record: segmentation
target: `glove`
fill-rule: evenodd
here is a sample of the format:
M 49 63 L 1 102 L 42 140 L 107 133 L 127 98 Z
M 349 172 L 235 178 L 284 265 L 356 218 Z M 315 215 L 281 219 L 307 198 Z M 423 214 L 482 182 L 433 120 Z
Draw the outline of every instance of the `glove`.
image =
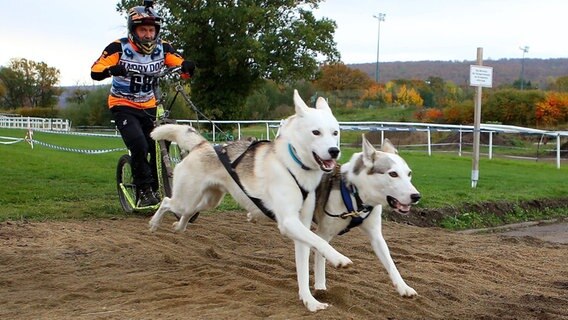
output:
M 127 75 L 127 71 L 125 67 L 125 66 L 118 64 L 120 65 L 116 65 L 109 67 L 106 69 L 109 75 L 114 76 L 125 76 Z
M 187 73 L 191 77 L 193 76 L 195 68 L 195 63 L 192 61 L 190 61 L 184 60 L 181 65 L 182 68 L 181 69 L 182 73 Z

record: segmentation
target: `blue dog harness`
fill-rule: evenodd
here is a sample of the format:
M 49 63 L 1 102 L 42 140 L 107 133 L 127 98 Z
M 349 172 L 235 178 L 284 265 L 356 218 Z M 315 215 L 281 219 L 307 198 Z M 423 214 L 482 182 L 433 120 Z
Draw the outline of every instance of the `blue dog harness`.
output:
M 369 216 L 374 207 L 364 204 L 357 191 L 356 187 L 352 185 L 348 187 L 345 182 L 345 178 L 341 177 L 339 183 L 341 196 L 344 204 L 347 210 L 346 212 L 336 215 L 330 213 L 324 209 L 325 214 L 331 217 L 344 219 L 351 218 L 351 220 L 349 224 L 346 228 L 339 232 L 339 235 L 349 232 L 353 228 L 357 227 L 363 223 L 365 219 Z M 352 195 L 356 202 L 356 208 L 353 204 Z M 330 183 L 330 189 L 333 184 L 334 183 Z

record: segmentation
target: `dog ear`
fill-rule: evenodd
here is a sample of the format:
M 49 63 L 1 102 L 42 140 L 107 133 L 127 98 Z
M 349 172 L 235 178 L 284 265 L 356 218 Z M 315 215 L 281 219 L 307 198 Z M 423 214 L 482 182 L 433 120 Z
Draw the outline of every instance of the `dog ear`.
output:
M 362 136 L 362 141 L 363 159 L 366 166 L 372 166 L 373 161 L 375 156 L 376 150 L 373 146 L 366 138 L 364 134 Z
M 316 102 L 316 109 L 325 110 L 330 112 L 331 114 L 331 110 L 326 100 L 322 97 L 318 97 L 317 101 Z
M 309 107 L 307 106 L 300 96 L 297 90 L 295 88 L 294 93 L 294 97 L 295 111 L 297 115 L 302 116 L 307 112 Z
M 276 132 L 276 136 L 277 138 L 280 134 L 281 129 L 287 124 L 288 120 L 289 119 L 281 119 L 280 123 L 278 127 L 277 134 Z
M 381 150 L 384 152 L 395 154 L 398 154 L 398 151 L 388 138 L 385 138 L 383 142 Z

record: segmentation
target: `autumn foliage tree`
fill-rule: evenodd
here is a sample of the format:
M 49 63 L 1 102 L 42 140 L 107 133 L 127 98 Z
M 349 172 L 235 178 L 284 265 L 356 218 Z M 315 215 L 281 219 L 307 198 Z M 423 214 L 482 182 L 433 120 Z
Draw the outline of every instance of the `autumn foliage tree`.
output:
M 413 81 L 398 80 L 394 81 L 390 81 L 385 84 L 385 90 L 392 95 L 392 102 L 396 105 L 405 107 L 412 106 L 422 106 L 424 101 L 420 95 L 420 93 L 415 88 L 415 84 Z
M 326 64 L 321 67 L 318 78 L 314 83 L 316 89 L 324 91 L 355 90 L 364 90 L 369 88 L 374 82 L 369 76 L 369 75 L 358 69 L 352 69 L 342 63 L 335 63 L 331 64 Z
M 535 112 L 536 122 L 536 126 L 547 128 L 555 125 L 559 123 L 564 123 L 568 121 L 568 93 L 564 92 L 547 92 L 543 101 L 537 103 Z
M 396 90 L 395 99 L 395 103 L 402 106 L 422 106 L 423 100 L 417 90 L 410 88 L 405 85 L 400 85 Z
M 385 85 L 374 82 L 367 88 L 363 92 L 361 98 L 364 101 L 376 101 L 380 103 L 388 104 L 392 104 L 393 100 L 393 95 L 391 91 L 387 90 Z

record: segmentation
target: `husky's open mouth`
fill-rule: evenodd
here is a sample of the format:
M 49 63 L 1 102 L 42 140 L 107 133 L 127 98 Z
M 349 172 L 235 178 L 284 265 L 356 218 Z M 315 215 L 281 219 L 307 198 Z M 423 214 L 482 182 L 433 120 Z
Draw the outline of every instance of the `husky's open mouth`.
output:
M 335 159 L 325 160 L 321 159 L 315 152 L 312 152 L 315 160 L 319 165 L 321 170 L 325 172 L 330 172 L 334 169 L 336 165 L 336 161 Z
M 391 196 L 387 196 L 387 201 L 390 207 L 392 208 L 399 213 L 405 215 L 409 213 L 411 208 L 411 204 L 404 204 L 400 203 L 397 199 Z

